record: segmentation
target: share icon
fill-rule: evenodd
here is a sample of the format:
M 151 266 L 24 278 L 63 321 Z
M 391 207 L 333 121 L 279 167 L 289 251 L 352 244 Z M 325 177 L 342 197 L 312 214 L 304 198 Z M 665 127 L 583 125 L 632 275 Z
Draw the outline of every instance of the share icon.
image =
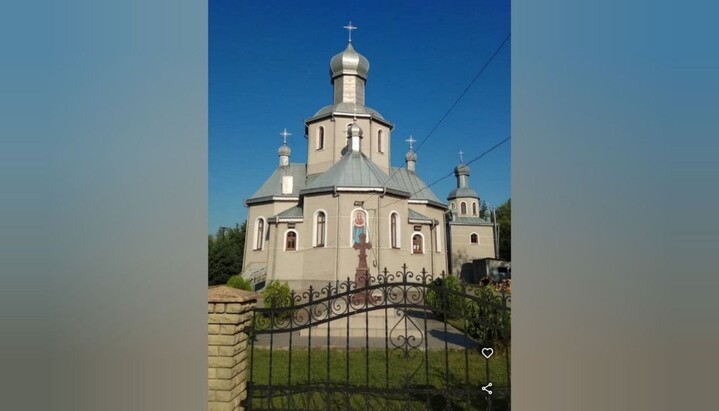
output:
M 491 382 L 481 388 L 481 389 L 491 395 L 492 393 L 492 391 L 487 388 L 492 387 L 492 383 Z

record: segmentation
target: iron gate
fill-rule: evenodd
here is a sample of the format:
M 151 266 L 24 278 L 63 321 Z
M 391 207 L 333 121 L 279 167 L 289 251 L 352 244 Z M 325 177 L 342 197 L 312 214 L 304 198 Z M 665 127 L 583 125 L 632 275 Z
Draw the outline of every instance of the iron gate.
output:
M 510 410 L 510 296 L 505 289 L 496 290 L 493 286 L 475 287 L 459 283 L 455 277 L 442 274 L 435 278 L 424 270 L 416 275 L 405 266 L 396 273 L 385 272 L 361 285 L 349 279 L 338 284 L 291 294 L 284 303 L 275 303 L 274 307 L 256 308 L 250 333 L 250 365 L 247 398 L 244 405 L 249 409 L 363 409 L 465 409 Z

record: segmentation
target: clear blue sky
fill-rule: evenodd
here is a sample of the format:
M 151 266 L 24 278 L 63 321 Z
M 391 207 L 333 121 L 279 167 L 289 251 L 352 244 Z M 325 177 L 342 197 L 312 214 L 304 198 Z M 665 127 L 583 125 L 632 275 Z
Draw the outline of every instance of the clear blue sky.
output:
M 392 165 L 402 165 L 408 146 L 405 141 L 411 133 L 421 143 L 510 32 L 510 2 L 505 0 L 475 1 L 379 2 L 369 1 L 331 2 L 256 2 L 209 0 L 209 230 L 212 234 L 221 226 L 232 226 L 246 219 L 245 199 L 253 194 L 278 165 L 277 150 L 282 141 L 279 134 L 285 127 L 291 134 L 292 162 L 305 162 L 307 149 L 303 121 L 333 100 L 329 75 L 329 60 L 347 46 L 347 31 L 342 28 L 350 20 L 358 29 L 353 32 L 353 46 L 370 61 L 365 103 L 396 125 L 392 133 Z M 466 162 L 510 135 L 510 40 L 418 153 L 417 172 L 429 184 L 450 172 L 459 160 L 458 151 L 463 150 Z M 510 141 L 471 165 L 470 182 L 481 198 L 496 207 L 510 197 Z M 453 175 L 430 188 L 443 201 L 457 181 Z

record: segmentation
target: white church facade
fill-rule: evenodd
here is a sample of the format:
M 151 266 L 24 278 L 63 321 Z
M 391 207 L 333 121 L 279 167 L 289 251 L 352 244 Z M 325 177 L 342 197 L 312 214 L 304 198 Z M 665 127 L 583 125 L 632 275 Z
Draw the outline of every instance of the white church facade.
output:
M 370 275 L 376 276 L 386 267 L 390 272 L 399 271 L 404 263 L 414 273 L 424 269 L 436 275 L 442 272 L 456 273 L 461 263 L 484 257 L 496 258 L 496 225 L 481 217 L 479 196 L 469 185 L 469 167 L 463 164 L 456 166 L 457 188 L 450 193 L 446 202 L 439 199 L 418 175 L 417 156 L 411 147 L 405 157 L 406 163 L 398 168 L 391 165 L 390 152 L 393 124 L 365 103 L 365 88 L 369 66 L 368 60 L 353 49 L 351 39 L 346 49 L 331 59 L 330 70 L 334 93 L 333 103 L 322 108 L 306 120 L 304 126 L 308 155 L 305 163 L 290 162 L 291 151 L 285 140 L 278 152 L 280 164 L 252 196 L 245 200 L 248 211 L 243 270 L 243 276 L 253 282 L 286 281 L 296 290 L 354 278 L 359 256 L 355 246 L 363 233 L 371 247 L 366 253 Z

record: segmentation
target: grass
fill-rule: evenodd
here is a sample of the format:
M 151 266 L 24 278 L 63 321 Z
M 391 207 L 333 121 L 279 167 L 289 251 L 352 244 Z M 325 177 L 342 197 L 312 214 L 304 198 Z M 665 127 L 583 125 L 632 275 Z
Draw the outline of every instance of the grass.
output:
M 476 349 L 427 351 L 414 351 L 407 357 L 400 351 L 373 349 L 328 350 L 323 349 L 272 350 L 272 387 L 284 386 L 271 393 L 255 390 L 253 406 L 260 408 L 271 407 L 290 408 L 340 409 L 445 409 L 449 405 L 454 409 L 487 409 L 486 395 L 469 392 L 479 389 L 489 381 L 493 383 L 493 409 L 505 409 L 508 401 L 508 378 L 507 355 L 493 355 L 488 361 Z M 270 350 L 255 348 L 252 367 L 252 380 L 255 385 L 266 386 L 270 384 Z

